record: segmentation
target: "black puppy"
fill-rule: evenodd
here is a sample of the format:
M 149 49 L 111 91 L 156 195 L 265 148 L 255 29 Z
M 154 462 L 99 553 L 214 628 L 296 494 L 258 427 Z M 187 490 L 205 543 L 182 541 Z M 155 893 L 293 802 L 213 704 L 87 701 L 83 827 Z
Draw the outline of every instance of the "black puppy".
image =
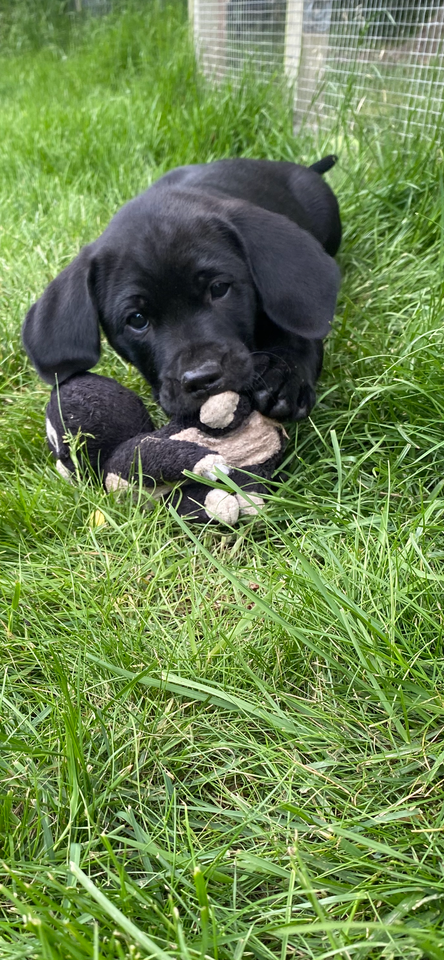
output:
M 169 172 L 143 194 L 123 206 L 98 240 L 83 248 L 77 257 L 50 285 L 28 313 L 23 328 L 23 344 L 41 377 L 52 384 L 96 365 L 100 354 L 100 326 L 116 352 L 138 368 L 153 387 L 155 396 L 170 415 L 195 411 L 209 395 L 228 390 L 251 390 L 258 409 L 281 420 L 306 418 L 315 401 L 314 387 L 322 366 L 322 338 L 328 333 L 333 317 L 339 283 L 339 271 L 332 258 L 340 245 L 341 227 L 337 200 L 320 175 L 334 165 L 335 158 L 328 157 L 308 168 L 293 163 L 246 159 L 224 160 L 209 164 L 182 167 Z

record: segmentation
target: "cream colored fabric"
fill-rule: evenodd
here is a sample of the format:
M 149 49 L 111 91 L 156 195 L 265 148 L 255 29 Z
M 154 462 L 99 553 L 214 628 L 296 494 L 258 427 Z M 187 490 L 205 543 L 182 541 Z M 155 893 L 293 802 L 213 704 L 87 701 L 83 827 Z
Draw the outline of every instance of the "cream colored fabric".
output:
M 264 500 L 260 495 L 251 493 L 247 491 L 244 496 L 236 493 L 236 498 L 238 502 L 241 516 L 254 516 L 258 514 L 264 506 Z
M 202 405 L 200 412 L 200 421 L 206 425 L 216 429 L 221 429 L 229 425 L 233 421 L 235 412 L 239 402 L 239 395 L 231 390 L 211 397 Z
M 239 429 L 225 437 L 211 437 L 194 427 L 185 429 L 172 436 L 172 440 L 182 440 L 197 443 L 221 454 L 229 465 L 233 467 L 239 467 L 264 463 L 280 450 L 280 441 L 279 432 L 281 428 L 279 424 L 264 417 L 259 412 L 254 411 Z
M 52 444 L 55 449 L 57 454 L 60 452 L 59 443 L 57 432 L 51 422 L 49 418 L 50 417 L 46 417 L 46 433 L 49 443 Z
M 114 492 L 121 491 L 127 489 L 129 485 L 128 481 L 125 480 L 119 475 L 111 472 L 106 475 L 105 481 L 105 485 L 107 492 Z
M 232 526 L 237 522 L 239 515 L 239 505 L 236 497 L 218 489 L 211 489 L 205 498 L 204 507 L 206 512 L 209 517 Z
M 129 482 L 124 479 L 118 474 L 111 472 L 106 475 L 105 482 L 105 486 L 108 493 L 113 492 L 119 492 L 125 490 L 130 486 Z M 144 487 L 144 491 L 149 494 L 150 498 L 156 500 L 160 499 L 170 492 L 172 488 L 170 485 L 162 484 L 158 484 L 154 487 Z M 137 489 L 134 481 L 131 485 L 134 492 L 137 493 Z
M 72 482 L 72 472 L 64 465 L 59 458 L 56 462 L 56 468 L 59 473 L 63 478 L 69 482 Z
M 205 456 L 194 465 L 192 472 L 198 476 L 202 476 L 212 480 L 217 480 L 218 478 L 215 468 L 228 475 L 231 472 L 223 457 L 219 454 L 209 454 Z

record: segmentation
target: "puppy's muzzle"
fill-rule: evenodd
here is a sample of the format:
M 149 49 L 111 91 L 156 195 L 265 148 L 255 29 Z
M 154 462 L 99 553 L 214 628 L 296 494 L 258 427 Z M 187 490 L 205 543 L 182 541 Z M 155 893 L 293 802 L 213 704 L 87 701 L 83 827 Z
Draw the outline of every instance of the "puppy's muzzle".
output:
M 170 415 L 194 413 L 208 397 L 229 390 L 239 391 L 248 387 L 253 377 L 253 363 L 249 349 L 239 339 L 231 342 L 193 343 L 173 357 L 171 362 L 162 370 L 158 398 L 162 407 Z
M 220 386 L 223 373 L 222 367 L 217 361 L 209 360 L 195 367 L 185 370 L 181 378 L 181 385 L 184 391 L 189 394 L 196 394 L 202 392 L 209 393 L 215 390 Z

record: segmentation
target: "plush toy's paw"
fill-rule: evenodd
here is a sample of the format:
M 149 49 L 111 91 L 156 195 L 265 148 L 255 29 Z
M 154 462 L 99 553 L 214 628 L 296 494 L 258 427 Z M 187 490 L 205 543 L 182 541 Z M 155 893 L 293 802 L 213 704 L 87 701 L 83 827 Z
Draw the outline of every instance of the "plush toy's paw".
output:
M 241 516 L 255 516 L 259 514 L 264 506 L 264 500 L 260 495 L 246 492 L 245 495 L 236 494 L 236 498 L 239 506 L 239 512 Z
M 48 412 L 47 412 L 45 421 L 47 441 L 53 455 L 57 455 L 63 447 L 63 435 L 61 431 L 58 431 L 51 421 Z
M 240 509 L 237 497 L 218 489 L 211 489 L 206 496 L 204 502 L 204 509 L 209 518 L 229 525 L 233 525 L 238 521 Z
M 107 493 L 120 493 L 124 491 L 128 490 L 130 485 L 128 481 L 118 474 L 113 472 L 107 472 L 104 478 L 105 486 Z
M 227 464 L 223 456 L 216 454 L 208 454 L 199 460 L 194 466 L 192 471 L 195 475 L 204 477 L 211 480 L 217 480 L 218 478 L 214 468 L 227 475 L 230 475 L 230 468 Z
M 57 431 L 47 413 L 46 418 L 46 435 L 49 448 L 56 462 L 56 469 L 62 478 L 71 483 L 74 472 L 74 465 L 69 455 L 69 449 L 63 438 L 61 430 Z
M 57 459 L 56 464 L 56 469 L 60 476 L 71 484 L 73 481 L 74 470 L 72 469 L 60 459 Z

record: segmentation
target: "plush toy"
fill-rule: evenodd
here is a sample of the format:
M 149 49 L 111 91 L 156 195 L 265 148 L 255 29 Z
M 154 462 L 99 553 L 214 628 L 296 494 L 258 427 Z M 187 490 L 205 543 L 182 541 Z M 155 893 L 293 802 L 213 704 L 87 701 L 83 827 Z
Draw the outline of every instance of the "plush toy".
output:
M 72 376 L 53 390 L 47 409 L 46 426 L 48 443 L 60 473 L 68 479 L 78 467 L 84 475 L 89 472 L 101 477 L 108 492 L 126 488 L 131 480 L 141 478 L 144 487 L 156 498 L 172 491 L 173 503 L 180 514 L 201 521 L 214 520 L 232 525 L 243 515 L 254 515 L 261 509 L 266 485 L 280 461 L 285 444 L 285 433 L 281 425 L 252 410 L 248 397 L 230 391 L 210 397 L 195 415 L 182 420 L 175 419 L 156 431 L 142 401 L 135 393 L 109 378 L 90 373 Z M 231 477 L 242 490 L 242 494 L 227 493 L 226 489 L 211 487 L 198 479 L 221 480 L 217 472 Z M 185 470 L 195 475 L 195 481 L 183 476 Z

